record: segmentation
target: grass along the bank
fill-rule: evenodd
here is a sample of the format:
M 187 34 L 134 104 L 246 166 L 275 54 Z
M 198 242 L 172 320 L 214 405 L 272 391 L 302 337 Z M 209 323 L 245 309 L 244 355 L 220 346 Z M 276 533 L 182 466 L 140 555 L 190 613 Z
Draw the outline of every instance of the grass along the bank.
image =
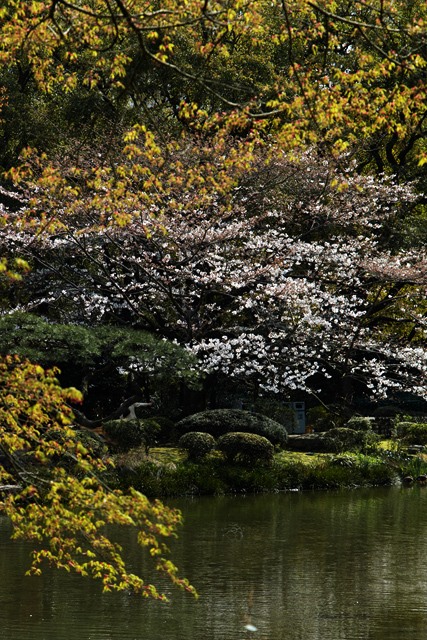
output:
M 193 462 L 186 460 L 186 455 L 177 448 L 151 449 L 149 458 L 145 460 L 142 450 L 135 450 L 117 459 L 118 471 L 118 480 L 121 487 L 132 486 L 150 497 L 189 495 L 215 495 L 229 493 L 248 493 L 293 490 L 335 489 L 345 487 L 384 485 L 391 484 L 396 478 L 398 469 L 380 457 L 368 456 L 361 454 L 309 454 L 286 451 L 276 452 L 274 464 L 269 466 L 254 464 L 247 466 L 237 463 L 230 464 L 217 454 L 213 454 L 201 462 Z

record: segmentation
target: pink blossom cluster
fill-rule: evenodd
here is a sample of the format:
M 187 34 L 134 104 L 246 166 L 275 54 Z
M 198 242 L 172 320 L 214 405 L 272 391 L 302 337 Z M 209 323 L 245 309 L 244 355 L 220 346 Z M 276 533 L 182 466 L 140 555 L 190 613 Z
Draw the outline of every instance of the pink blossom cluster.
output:
M 427 352 L 425 348 L 427 261 L 422 252 L 389 246 L 382 233 L 385 224 L 392 225 L 397 216 L 408 215 L 418 200 L 410 185 L 396 185 L 392 179 L 358 175 L 347 161 L 329 162 L 309 150 L 294 159 L 281 154 L 267 162 L 255 159 L 249 172 L 239 175 L 225 197 L 214 189 L 200 197 L 200 187 L 182 186 L 155 194 L 137 190 L 134 184 L 116 204 L 128 216 L 124 226 L 108 222 L 103 195 L 107 188 L 107 179 L 68 204 L 51 198 L 51 215 L 62 222 L 51 232 L 41 233 L 38 225 L 22 224 L 22 212 L 9 212 L 1 231 L 1 248 L 30 260 L 34 266 L 18 295 L 14 308 L 49 313 L 65 322 L 91 324 L 110 322 L 133 325 L 179 343 L 199 357 L 201 369 L 256 384 L 263 391 L 278 393 L 297 388 L 319 393 L 338 380 L 352 381 L 374 395 L 385 396 L 394 389 L 408 389 L 427 398 Z M 47 199 L 41 200 L 46 213 Z

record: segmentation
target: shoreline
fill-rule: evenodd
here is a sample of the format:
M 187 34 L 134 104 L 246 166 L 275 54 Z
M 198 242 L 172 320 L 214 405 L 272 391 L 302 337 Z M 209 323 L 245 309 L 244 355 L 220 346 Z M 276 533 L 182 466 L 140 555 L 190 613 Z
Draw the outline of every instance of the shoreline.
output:
M 187 461 L 177 449 L 154 449 L 148 459 L 128 466 L 122 460 L 117 464 L 116 473 L 117 486 L 121 489 L 134 488 L 150 498 L 160 498 L 199 495 L 217 495 L 253 493 L 273 493 L 281 491 L 309 491 L 376 486 L 389 486 L 402 480 L 411 470 L 408 460 L 406 465 L 400 465 L 394 460 L 388 460 L 376 455 L 366 455 L 358 453 L 325 454 L 308 452 L 304 453 L 285 450 L 276 453 L 274 464 L 270 466 L 255 463 L 249 466 L 239 463 L 227 463 L 218 456 L 213 455 L 201 461 Z M 419 472 L 423 471 L 422 464 L 427 468 L 427 462 L 421 461 Z

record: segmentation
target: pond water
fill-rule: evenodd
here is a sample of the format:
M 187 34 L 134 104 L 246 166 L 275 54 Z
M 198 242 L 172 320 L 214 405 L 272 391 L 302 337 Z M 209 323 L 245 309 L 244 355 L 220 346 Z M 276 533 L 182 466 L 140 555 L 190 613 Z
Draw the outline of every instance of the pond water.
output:
M 337 492 L 297 493 L 169 500 L 168 505 L 180 507 L 186 520 L 178 539 L 171 544 L 172 558 L 199 591 L 199 600 L 173 589 L 154 574 L 151 579 L 164 589 L 171 602 L 163 604 L 124 594 L 102 594 L 100 583 L 55 571 L 48 571 L 38 578 L 23 577 L 29 565 L 29 545 L 9 541 L 10 525 L 6 519 L 0 519 L 0 638 L 7 640 L 225 640 L 249 638 L 265 640 L 422 640 L 427 637 L 427 487 L 364 489 Z M 128 549 L 131 567 L 150 577 L 150 567 L 141 551 L 134 543 L 131 530 L 121 534 L 121 542 Z M 249 622 L 257 628 L 257 632 L 244 630 Z

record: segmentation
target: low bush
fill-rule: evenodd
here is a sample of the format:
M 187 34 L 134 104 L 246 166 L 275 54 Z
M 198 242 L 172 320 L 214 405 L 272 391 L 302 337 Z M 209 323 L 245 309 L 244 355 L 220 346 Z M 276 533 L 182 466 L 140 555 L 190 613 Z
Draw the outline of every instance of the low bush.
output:
M 345 421 L 345 418 L 339 410 L 334 405 L 329 408 L 324 406 L 318 406 L 308 409 L 306 415 L 306 425 L 313 428 L 315 432 L 324 432 L 337 427 L 341 427 Z
M 203 432 L 209 433 L 216 438 L 231 432 L 250 433 L 265 437 L 274 445 L 286 446 L 288 438 L 288 434 L 285 428 L 280 424 L 263 415 L 236 409 L 219 409 L 204 411 L 190 416 L 180 421 L 176 426 L 179 432 L 182 434 L 192 431 Z
M 144 445 L 147 454 L 150 447 L 155 446 L 158 435 L 161 429 L 157 422 L 152 419 L 136 420 L 128 420 L 122 419 L 120 420 L 114 420 L 104 423 L 103 428 L 106 434 L 110 436 L 116 443 L 117 450 L 122 452 Z
M 404 438 L 406 443 L 413 445 L 427 445 L 427 424 L 422 424 L 414 423 L 408 425 L 405 430 L 405 434 Z
M 121 419 L 117 420 L 112 420 L 103 424 L 103 429 L 108 436 L 117 443 L 117 450 L 122 451 L 126 451 L 132 448 L 140 446 L 142 443 L 142 436 L 139 425 L 139 420 L 128 420 Z
M 398 422 L 396 426 L 396 434 L 398 438 L 402 438 L 406 436 L 409 430 L 413 427 L 418 427 L 419 423 L 407 421 L 401 421 L 403 422 Z
M 213 436 L 207 433 L 201 432 L 189 432 L 181 436 L 178 444 L 179 448 L 185 450 L 188 454 L 188 458 L 191 460 L 201 460 L 215 448 L 215 440 Z
M 344 427 L 337 427 L 326 432 L 324 436 L 325 446 L 329 451 L 339 453 L 346 451 L 359 451 L 366 452 L 371 449 L 375 449 L 375 448 L 379 441 L 379 437 L 371 431 L 356 431 L 352 429 Z
M 274 448 L 271 442 L 264 437 L 256 434 L 238 432 L 234 432 L 223 435 L 217 440 L 217 449 L 223 453 L 229 462 L 240 461 L 244 463 L 252 463 L 256 461 L 260 461 L 272 463 L 274 459 Z
M 145 449 L 145 452 L 148 456 L 149 449 L 153 447 L 158 443 L 159 435 L 161 431 L 161 427 L 154 418 L 147 418 L 139 421 L 141 434 L 142 434 L 142 443 Z
M 372 422 L 370 418 L 366 417 L 359 416 L 355 416 L 351 418 L 346 424 L 346 428 L 352 429 L 356 431 L 372 431 Z

